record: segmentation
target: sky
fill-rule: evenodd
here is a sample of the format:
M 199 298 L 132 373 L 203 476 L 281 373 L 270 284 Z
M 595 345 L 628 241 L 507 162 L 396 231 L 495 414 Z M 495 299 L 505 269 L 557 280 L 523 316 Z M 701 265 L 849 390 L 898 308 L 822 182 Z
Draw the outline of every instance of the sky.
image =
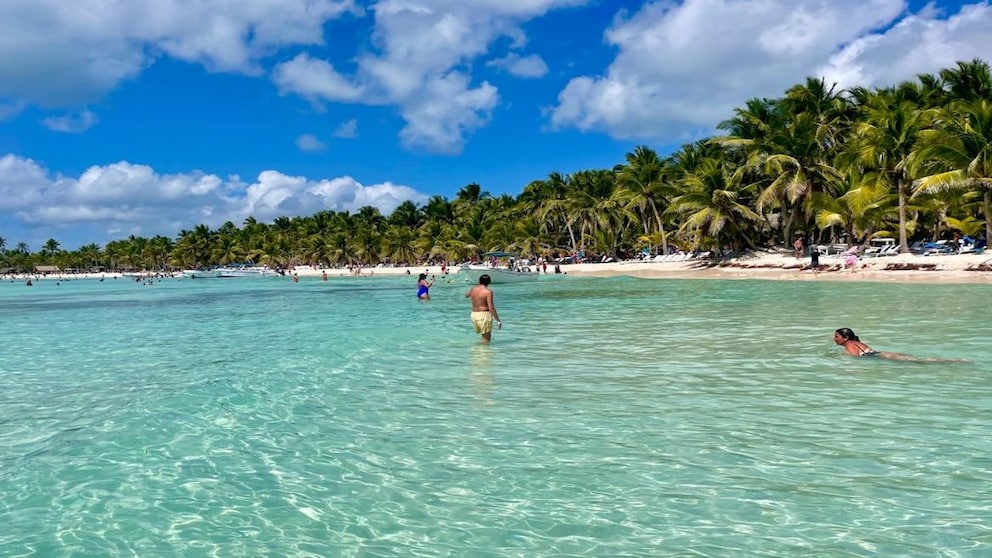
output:
M 137 236 L 175 235 L 202 223 L 216 228 L 228 220 L 239 226 L 250 215 L 263 222 L 325 210 L 353 212 L 371 204 L 387 215 L 406 199 L 422 205 L 434 194 L 453 199 L 466 184 L 477 183 L 490 194 L 518 195 L 528 183 L 558 173 L 613 167 L 640 144 L 666 155 L 685 143 L 715 134 L 717 124 L 752 97 L 779 97 L 791 86 L 816 76 L 841 87 L 890 85 L 977 58 L 992 62 L 992 6 L 989 1 L 815 0 L 81 0 L 1 0 L 0 5 L 0 234 L 10 250 L 23 241 L 34 252 L 52 237 L 65 249 Z

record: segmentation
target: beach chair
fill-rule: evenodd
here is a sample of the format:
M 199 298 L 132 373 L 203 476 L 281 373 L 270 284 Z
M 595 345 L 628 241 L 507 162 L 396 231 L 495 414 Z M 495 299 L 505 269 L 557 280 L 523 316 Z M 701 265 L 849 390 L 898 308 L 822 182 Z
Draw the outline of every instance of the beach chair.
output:
M 898 244 L 894 244 L 884 248 L 879 252 L 878 256 L 894 256 L 899 254 L 900 250 L 900 246 Z

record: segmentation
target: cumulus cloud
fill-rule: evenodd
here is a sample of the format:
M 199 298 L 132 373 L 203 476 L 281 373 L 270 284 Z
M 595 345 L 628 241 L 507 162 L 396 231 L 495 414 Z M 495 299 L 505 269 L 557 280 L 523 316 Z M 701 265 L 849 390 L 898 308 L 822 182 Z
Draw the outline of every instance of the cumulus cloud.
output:
M 476 83 L 467 69 L 472 62 L 486 54 L 496 39 L 509 38 L 515 48 L 526 42 L 520 25 L 553 9 L 584 4 L 587 0 L 381 0 L 372 7 L 375 18 L 372 46 L 368 52 L 358 57 L 355 75 L 344 77 L 328 61 L 315 61 L 305 53 L 277 67 L 272 74 L 281 92 L 298 94 L 312 101 L 342 101 L 398 105 L 406 123 L 399 136 L 407 147 L 442 153 L 458 153 L 470 133 L 488 122 L 499 99 L 497 88 L 486 82 Z M 534 73 L 539 70 L 538 59 L 521 59 L 517 71 Z M 439 94 L 448 95 L 442 98 L 431 97 Z
M 50 130 L 58 132 L 75 134 L 84 132 L 94 126 L 98 121 L 97 115 L 88 110 L 84 110 L 77 114 L 71 114 L 60 116 L 52 116 L 42 119 L 42 124 Z
M 932 8 L 907 16 L 903 0 L 837 0 L 833 2 L 795 2 L 791 0 L 687 0 L 681 3 L 651 2 L 629 16 L 618 18 L 605 34 L 605 40 L 619 52 L 603 75 L 574 77 L 559 94 L 558 104 L 549 111 L 552 127 L 605 132 L 616 138 L 685 141 L 713 132 L 717 122 L 732 116 L 732 111 L 751 97 L 776 97 L 811 74 L 848 84 L 889 84 L 952 65 L 954 60 L 988 57 L 992 52 L 987 32 L 992 25 L 989 5 L 985 2 L 964 7 L 959 14 L 941 20 Z
M 4 101 L 3 99 L 0 99 L 0 122 L 8 120 L 19 114 L 25 107 L 25 103 L 21 102 Z
M 267 223 L 280 216 L 309 215 L 321 210 L 356 211 L 364 206 L 374 206 L 387 215 L 406 200 L 424 204 L 429 197 L 413 188 L 388 182 L 366 186 L 349 176 L 327 179 L 311 179 L 268 170 L 261 172 L 253 183 L 246 183 L 236 176 L 223 177 L 198 171 L 178 174 L 160 174 L 148 166 L 123 162 L 87 168 L 78 178 L 54 175 L 35 161 L 14 155 L 0 157 L 0 217 L 28 228 L 49 228 L 99 227 L 108 238 L 123 231 L 133 234 L 151 236 L 158 234 L 173 237 L 182 229 L 204 224 L 216 227 L 229 220 L 239 225 L 248 215 Z
M 336 71 L 331 63 L 325 60 L 314 59 L 304 52 L 289 61 L 278 65 L 274 69 L 272 79 L 282 94 L 295 93 L 314 102 L 326 101 L 353 102 L 361 100 L 367 95 L 363 87 L 352 83 L 344 76 Z
M 511 53 L 505 57 L 487 62 L 488 66 L 499 68 L 504 70 L 515 76 L 527 78 L 537 78 L 545 76 L 548 71 L 548 67 L 544 60 L 538 55 L 530 55 L 522 57 L 515 53 Z
M 903 19 L 883 33 L 870 34 L 853 41 L 838 51 L 819 69 L 818 74 L 842 86 L 863 85 L 887 85 L 913 78 L 920 73 L 932 73 L 944 68 L 954 68 L 957 61 L 969 61 L 976 58 L 992 61 L 992 43 L 989 39 L 992 26 L 992 6 L 986 3 L 963 6 L 959 12 L 944 19 L 937 19 L 939 14 L 930 9 Z
M 322 44 L 324 22 L 356 10 L 354 0 L 239 0 L 235 5 L 230 2 L 201 2 L 186 0 L 132 0 L 117 2 L 102 0 L 4 0 L 0 6 L 0 96 L 44 106 L 70 107 L 97 99 L 123 81 L 136 76 L 161 55 L 203 65 L 213 71 L 261 74 L 260 59 L 286 46 Z
M 333 135 L 338 138 L 345 139 L 352 139 L 357 138 L 357 128 L 358 124 L 356 119 L 349 119 L 338 126 Z
M 318 152 L 326 149 L 327 145 L 312 134 L 307 133 L 301 135 L 297 138 L 295 143 L 300 150 L 304 152 Z

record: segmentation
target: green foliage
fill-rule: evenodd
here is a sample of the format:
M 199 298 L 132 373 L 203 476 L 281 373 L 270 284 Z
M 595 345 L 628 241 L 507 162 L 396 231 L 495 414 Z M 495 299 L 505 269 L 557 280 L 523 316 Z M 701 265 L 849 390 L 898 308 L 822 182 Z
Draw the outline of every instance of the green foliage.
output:
M 250 261 L 276 266 L 378 264 L 414 265 L 428 261 L 476 259 L 484 251 L 509 250 L 537 256 L 576 251 L 617 256 L 645 248 L 667 250 L 670 243 L 685 249 L 748 248 L 788 239 L 798 230 L 823 243 L 880 236 L 898 236 L 904 247 L 910 237 L 931 238 L 956 230 L 968 235 L 992 234 L 992 83 L 987 62 L 974 60 L 888 88 L 854 87 L 844 91 L 813 77 L 788 89 L 780 99 L 751 99 L 718 127 L 727 134 L 687 144 L 663 158 L 648 146 L 638 145 L 614 168 L 582 170 L 569 174 L 553 172 L 524 186 L 519 196 L 493 196 L 478 183 L 466 184 L 451 201 L 436 194 L 421 207 L 407 200 L 386 216 L 374 207 L 361 207 L 356 213 L 324 211 L 308 216 L 282 216 L 267 224 L 248 216 L 240 227 L 228 221 L 215 230 L 203 224 L 179 232 L 175 239 L 135 237 L 65 251 L 56 239 L 49 239 L 38 252 L 0 237 L 0 268 L 29 269 L 36 264 L 85 269 L 171 269 Z

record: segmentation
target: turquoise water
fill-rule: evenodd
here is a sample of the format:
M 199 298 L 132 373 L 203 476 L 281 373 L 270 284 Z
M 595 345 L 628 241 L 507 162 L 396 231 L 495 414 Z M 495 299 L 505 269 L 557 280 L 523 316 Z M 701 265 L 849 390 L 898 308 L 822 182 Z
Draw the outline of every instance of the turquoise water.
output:
M 992 325 L 988 317 L 989 286 L 695 280 L 565 279 L 494 288 L 504 326 L 487 348 L 472 334 L 463 284 L 436 283 L 429 303 L 415 300 L 415 277 L 318 279 L 168 280 L 148 286 L 124 280 L 0 284 L 0 326 L 4 346 L 0 373 L 0 556 L 911 556 L 990 556 L 992 552 Z M 876 349 L 972 360 L 965 364 L 910 363 L 844 356 L 830 339 L 834 328 L 851 327 Z

